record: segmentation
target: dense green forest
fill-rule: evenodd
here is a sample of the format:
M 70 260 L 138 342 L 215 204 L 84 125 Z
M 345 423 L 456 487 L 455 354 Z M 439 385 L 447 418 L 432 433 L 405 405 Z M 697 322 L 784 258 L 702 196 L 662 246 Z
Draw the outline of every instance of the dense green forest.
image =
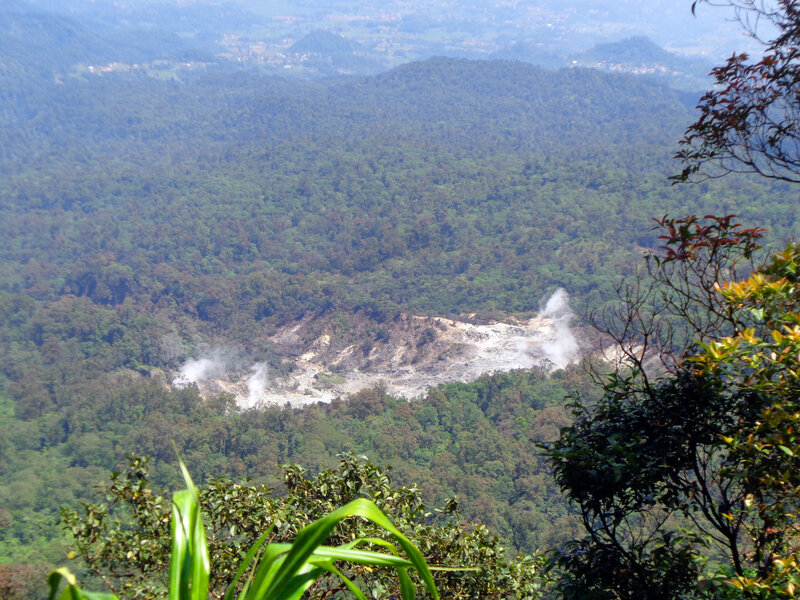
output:
M 570 418 L 562 403 L 565 395 L 578 384 L 589 387 L 579 369 L 554 377 L 522 372 L 486 377 L 472 384 L 452 384 L 431 393 L 425 401 L 411 403 L 368 390 L 346 401 L 294 411 L 277 407 L 262 411 L 231 412 L 231 398 L 206 403 L 192 389 L 173 393 L 156 382 L 119 378 L 95 382 L 95 390 L 80 389 L 78 398 L 61 412 L 23 421 L 9 413 L 3 417 L 4 512 L 3 547 L 7 554 L 26 564 L 64 561 L 66 542 L 55 532 L 59 505 L 76 505 L 95 486 L 106 482 L 108 473 L 126 463 L 120 458 L 132 449 L 156 459 L 150 476 L 155 488 L 174 484 L 177 474 L 172 441 L 176 443 L 198 481 L 214 476 L 253 477 L 256 481 L 280 488 L 282 483 L 277 466 L 291 461 L 312 470 L 335 465 L 339 453 L 352 451 L 393 466 L 393 479 L 417 483 L 424 498 L 435 507 L 456 494 L 466 517 L 483 522 L 518 548 L 530 551 L 565 541 L 577 531 L 549 473 L 549 469 L 535 448 L 537 442 L 553 439 Z
M 227 475 L 278 485 L 278 464 L 293 461 L 311 469 L 333 465 L 339 452 L 352 451 L 393 467 L 397 482 L 416 483 L 431 503 L 459 495 L 466 518 L 479 518 L 518 550 L 558 546 L 578 530 L 535 444 L 552 438 L 570 421 L 563 399 L 578 389 L 589 402 L 599 394 L 579 366 L 555 373 L 533 372 L 487 375 L 476 382 L 443 386 L 412 403 L 375 389 L 332 404 L 296 410 L 239 411 L 230 396 L 203 401 L 195 389 L 169 389 L 168 376 L 202 344 L 228 343 L 251 355 L 268 356 L 274 369 L 289 369 L 265 339 L 275 327 L 304 315 L 365 314 L 379 324 L 402 312 L 439 315 L 474 313 L 494 317 L 535 312 L 543 295 L 562 286 L 583 310 L 597 310 L 614 300 L 617 281 L 640 265 L 640 255 L 660 245 L 650 218 L 669 214 L 738 214 L 746 222 L 769 227 L 768 244 L 798 234 L 798 202 L 788 184 L 737 176 L 690 186 L 670 186 L 676 140 L 691 119 L 694 99 L 649 81 L 579 69 L 550 72 L 520 63 L 430 59 L 377 76 L 307 83 L 252 74 L 204 71 L 162 79 L 142 73 L 72 74 L 57 81 L 40 77 L 31 88 L 19 84 L 38 64 L 3 64 L 9 85 L 0 102 L 0 350 L 0 563 L 55 564 L 64 561 L 66 540 L 58 525 L 58 506 L 84 502 L 131 451 L 155 457 L 151 474 L 156 487 L 177 482 L 173 440 L 197 479 Z

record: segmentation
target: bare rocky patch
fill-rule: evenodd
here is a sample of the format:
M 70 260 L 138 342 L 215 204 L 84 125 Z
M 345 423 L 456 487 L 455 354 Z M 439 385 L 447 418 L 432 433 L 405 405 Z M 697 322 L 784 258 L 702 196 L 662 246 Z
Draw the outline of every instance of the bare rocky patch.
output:
M 209 370 L 212 376 L 185 382 L 197 384 L 202 394 L 209 396 L 224 392 L 233 394 L 242 409 L 273 404 L 299 406 L 319 402 L 325 402 L 383 384 L 391 395 L 413 399 L 442 383 L 472 381 L 486 373 L 535 368 L 552 370 L 563 367 L 579 358 L 580 346 L 570 326 L 572 316 L 565 291 L 559 290 L 548 302 L 538 316 L 525 320 L 490 321 L 476 319 L 474 315 L 452 318 L 399 314 L 394 318 L 380 322 L 361 313 L 349 315 L 335 313 L 320 317 L 307 316 L 282 326 L 269 339 L 277 352 L 294 366 L 286 375 L 270 374 L 262 362 L 247 369 Z

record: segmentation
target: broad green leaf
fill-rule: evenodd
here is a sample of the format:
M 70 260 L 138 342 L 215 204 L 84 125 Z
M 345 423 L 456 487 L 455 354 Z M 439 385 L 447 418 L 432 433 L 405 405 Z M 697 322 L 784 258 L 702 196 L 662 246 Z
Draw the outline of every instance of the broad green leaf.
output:
M 229 585 L 222 600 L 232 600 L 239 581 L 243 575 L 250 567 L 257 554 L 260 552 L 264 542 L 274 529 L 274 524 L 262 533 L 249 550 L 241 562 L 233 579 Z M 246 590 L 249 586 L 252 580 L 252 573 L 246 583 L 242 595 L 246 596 Z
M 412 562 L 395 556 L 369 551 L 344 549 L 343 548 L 321 546 L 314 551 L 312 558 L 321 557 L 336 560 L 343 560 L 359 564 L 379 566 L 402 567 L 408 567 L 413 566 Z

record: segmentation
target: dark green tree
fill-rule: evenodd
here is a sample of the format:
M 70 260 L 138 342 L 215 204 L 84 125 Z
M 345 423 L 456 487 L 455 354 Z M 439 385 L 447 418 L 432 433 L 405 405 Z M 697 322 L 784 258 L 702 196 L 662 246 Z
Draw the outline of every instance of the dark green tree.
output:
M 752 257 L 759 230 L 743 230 L 730 219 L 712 219 L 704 225 L 692 218 L 680 221 L 666 220 L 664 254 L 650 258 L 650 273 L 661 277 L 653 297 L 633 296 L 614 316 L 622 320 L 606 329 L 625 333 L 627 345 L 615 370 L 603 382 L 604 397 L 594 406 L 575 405 L 575 420 L 548 449 L 558 483 L 579 508 L 587 536 L 570 544 L 556 557 L 564 572 L 560 585 L 566 598 L 663 599 L 689 597 L 727 597 L 743 592 L 747 598 L 773 598 L 794 594 L 797 546 L 795 452 L 797 351 L 797 282 L 799 246 L 793 245 L 742 283 L 688 278 L 713 257 L 730 259 L 734 265 Z M 677 319 L 696 333 L 672 350 L 674 361 L 648 359 L 647 331 L 639 327 L 655 320 Z M 713 293 L 717 298 L 712 306 L 705 303 Z M 707 280 L 711 288 L 696 284 Z

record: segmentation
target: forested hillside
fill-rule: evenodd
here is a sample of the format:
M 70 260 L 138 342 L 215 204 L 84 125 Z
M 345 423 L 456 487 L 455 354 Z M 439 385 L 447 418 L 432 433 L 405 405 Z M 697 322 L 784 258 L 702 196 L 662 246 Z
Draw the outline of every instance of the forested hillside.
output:
M 4 561 L 63 560 L 63 538 L 57 527 L 57 505 L 82 501 L 130 451 L 155 456 L 154 483 L 163 486 L 175 482 L 173 439 L 198 479 L 212 475 L 250 476 L 272 483 L 279 463 L 294 460 L 310 468 L 334 463 L 336 453 L 349 449 L 394 466 L 397 480 L 416 483 L 437 502 L 457 492 L 468 516 L 479 516 L 520 549 L 559 542 L 571 531 L 566 509 L 534 446 L 568 422 L 562 399 L 577 387 L 591 397 L 587 379 L 576 367 L 547 379 L 543 373 L 515 373 L 444 387 L 411 404 L 373 390 L 348 401 L 299 411 L 239 412 L 228 397 L 202 402 L 195 389 L 169 389 L 170 374 L 200 348 L 220 343 L 269 361 L 274 369 L 291 369 L 265 339 L 275 327 L 306 314 L 329 319 L 361 311 L 378 325 L 400 313 L 505 315 L 535 312 L 542 297 L 557 287 L 568 289 L 579 309 L 597 309 L 613 298 L 616 281 L 637 267 L 641 254 L 659 245 L 650 220 L 665 213 L 738 213 L 745 221 L 769 226 L 773 241 L 798 233 L 798 203 L 786 185 L 739 177 L 675 188 L 666 180 L 675 143 L 693 114 L 677 93 L 655 83 L 587 70 L 551 72 L 518 63 L 431 59 L 373 77 L 305 83 L 242 73 L 199 72 L 163 81 L 143 73 L 83 74 L 57 82 L 42 82 L 29 96 L 5 96 L 0 110 L 0 350 L 4 358 L 0 367 L 0 504 L 3 508 L 0 553 Z

